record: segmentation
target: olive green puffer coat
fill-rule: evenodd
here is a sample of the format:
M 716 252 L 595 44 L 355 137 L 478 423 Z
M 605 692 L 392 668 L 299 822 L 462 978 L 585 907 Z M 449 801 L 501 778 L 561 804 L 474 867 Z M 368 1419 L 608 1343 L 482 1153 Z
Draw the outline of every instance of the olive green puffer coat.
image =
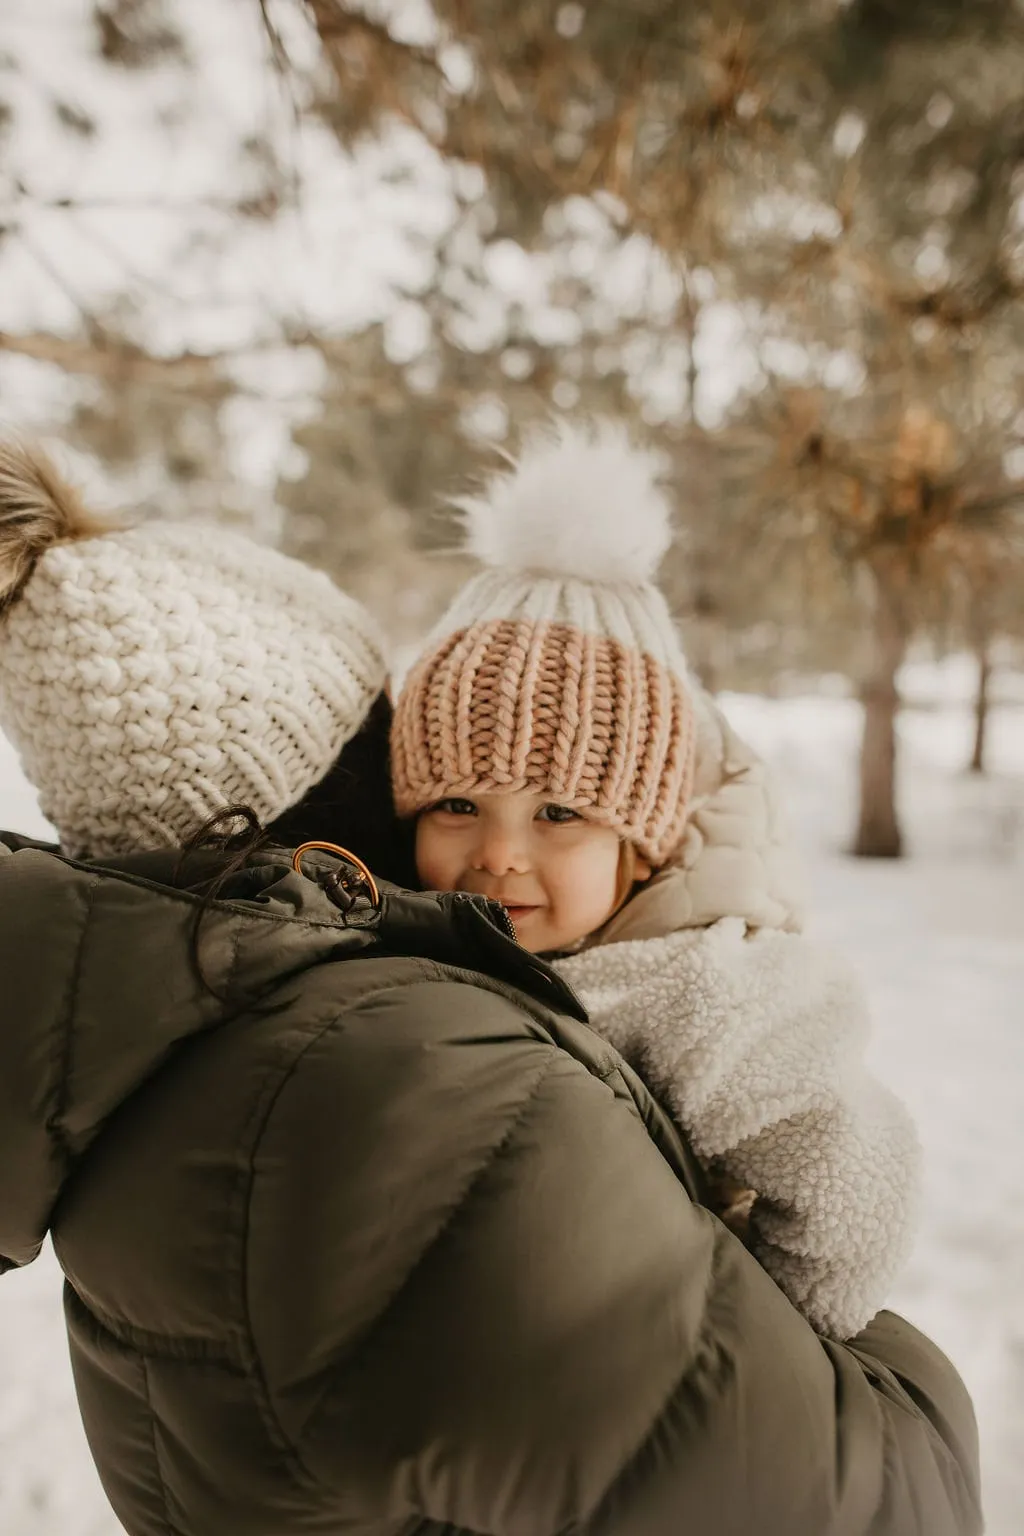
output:
M 130 1536 L 428 1536 L 569 1536 L 967 1536 L 980 1530 L 973 1414 L 961 1383 L 943 1355 L 904 1322 L 884 1313 L 852 1345 L 822 1344 L 737 1240 L 697 1203 L 699 1172 L 670 1123 L 613 1051 L 587 1029 L 574 996 L 546 967 L 505 939 L 487 902 L 387 893 L 379 913 L 362 907 L 346 920 L 317 885 L 272 857 L 246 870 L 202 921 L 198 949 L 208 991 L 190 960 L 196 898 L 170 887 L 171 861 L 155 855 L 123 870 L 82 867 L 30 848 L 0 855 L 0 967 L 6 1000 L 0 1039 L 0 1263 L 30 1262 L 49 1227 L 68 1278 L 65 1306 L 85 1427 L 109 1497 Z

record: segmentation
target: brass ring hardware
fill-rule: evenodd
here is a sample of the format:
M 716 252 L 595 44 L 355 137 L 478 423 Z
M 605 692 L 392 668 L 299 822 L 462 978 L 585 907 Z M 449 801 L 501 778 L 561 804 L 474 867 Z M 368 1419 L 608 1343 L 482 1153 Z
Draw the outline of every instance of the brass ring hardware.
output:
M 323 851 L 331 853 L 358 871 L 359 879 L 354 882 L 340 871 L 333 871 L 325 877 L 321 877 L 320 883 L 337 906 L 343 911 L 350 910 L 358 895 L 365 889 L 374 908 L 380 907 L 380 892 L 372 873 L 364 862 L 356 855 L 344 847 L 327 841 L 312 840 L 303 843 L 293 852 L 292 867 L 296 872 L 302 874 L 301 862 L 304 854 L 313 851 Z

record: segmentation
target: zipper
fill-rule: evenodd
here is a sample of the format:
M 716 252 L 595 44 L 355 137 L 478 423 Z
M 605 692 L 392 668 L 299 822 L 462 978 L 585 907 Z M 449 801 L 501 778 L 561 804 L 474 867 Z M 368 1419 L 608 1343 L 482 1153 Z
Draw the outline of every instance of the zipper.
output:
M 580 1021 L 587 1022 L 587 1012 L 582 1002 L 569 983 L 521 947 L 514 923 L 503 904 L 493 899 L 485 899 L 485 908 L 481 908 L 476 897 L 456 895 L 455 902 L 465 913 L 468 924 L 483 922 L 485 931 L 491 938 L 491 953 L 500 961 L 496 969 L 483 968 L 485 972 L 541 999 L 549 1006 L 568 1013 Z M 493 942 L 495 935 L 505 940 L 511 939 L 517 946 L 516 952 L 508 952 L 501 943 L 496 956 Z M 524 969 L 533 985 L 526 985 L 520 973 Z M 539 985 L 548 994 L 545 999 L 538 990 Z
M 508 936 L 518 944 L 518 935 L 514 924 L 505 906 L 501 902 L 492 901 L 488 904 L 496 911 L 501 925 Z

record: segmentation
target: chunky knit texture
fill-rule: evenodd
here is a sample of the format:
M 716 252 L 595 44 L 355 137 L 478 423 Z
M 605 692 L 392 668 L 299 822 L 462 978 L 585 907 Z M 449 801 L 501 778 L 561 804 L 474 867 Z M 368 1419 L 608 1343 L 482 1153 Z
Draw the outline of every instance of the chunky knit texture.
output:
M 445 795 L 525 790 L 557 796 L 635 844 L 643 856 L 658 865 L 670 856 L 682 837 L 693 780 L 695 719 L 682 651 L 663 596 L 649 579 L 668 541 L 668 510 L 654 480 L 658 461 L 606 424 L 588 432 L 564 428 L 556 438 L 530 441 L 517 467 L 490 486 L 489 494 L 462 502 L 470 522 L 469 547 L 491 563 L 465 585 L 427 641 L 398 696 L 393 737 L 393 778 L 398 814 L 412 815 Z
M 0 618 L 0 724 L 19 752 L 25 769 L 68 854 L 106 857 L 139 845 L 173 845 L 227 803 L 247 802 L 263 821 L 272 821 L 319 781 L 362 722 L 386 675 L 382 640 L 370 616 L 323 575 L 237 534 L 204 525 L 149 525 L 34 551 L 31 572 Z
M 680 679 L 644 653 L 568 625 L 493 620 L 455 633 L 416 667 L 407 682 L 393 735 L 393 770 L 399 814 L 410 814 L 445 795 L 520 789 L 552 794 L 617 830 L 654 863 L 665 859 L 682 835 L 693 762 L 692 713 Z
M 705 927 L 724 917 L 740 917 L 752 927 L 798 932 L 802 929 L 807 895 L 804 865 L 788 834 L 774 779 L 766 764 L 737 734 L 712 699 L 700 689 L 692 691 L 697 728 L 693 792 L 683 836 L 670 861 L 643 884 L 606 925 L 588 940 L 587 945 L 660 937 L 684 928 Z

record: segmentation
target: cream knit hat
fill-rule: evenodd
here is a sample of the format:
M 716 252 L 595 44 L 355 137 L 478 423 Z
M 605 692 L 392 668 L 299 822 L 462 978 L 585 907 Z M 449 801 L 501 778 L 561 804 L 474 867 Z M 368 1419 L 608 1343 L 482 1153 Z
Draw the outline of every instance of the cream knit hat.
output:
M 457 595 L 410 671 L 397 701 L 392 739 L 393 777 L 398 814 L 411 816 L 443 796 L 521 789 L 554 794 L 617 831 L 657 866 L 669 857 L 682 837 L 693 780 L 695 727 L 684 657 L 664 597 L 651 580 L 670 540 L 668 503 L 658 485 L 659 456 L 632 446 L 623 428 L 606 422 L 589 431 L 571 427 L 531 439 L 510 472 L 495 479 L 482 496 L 458 503 L 467 518 L 467 549 L 486 565 Z
M 219 527 L 152 523 L 115 532 L 91 516 L 44 456 L 33 448 L 0 446 L 0 726 L 14 745 L 67 854 L 106 857 L 141 846 L 174 845 L 227 803 L 248 803 L 264 823 L 278 817 L 321 779 L 362 723 L 385 678 L 384 644 L 370 616 L 321 573 Z

